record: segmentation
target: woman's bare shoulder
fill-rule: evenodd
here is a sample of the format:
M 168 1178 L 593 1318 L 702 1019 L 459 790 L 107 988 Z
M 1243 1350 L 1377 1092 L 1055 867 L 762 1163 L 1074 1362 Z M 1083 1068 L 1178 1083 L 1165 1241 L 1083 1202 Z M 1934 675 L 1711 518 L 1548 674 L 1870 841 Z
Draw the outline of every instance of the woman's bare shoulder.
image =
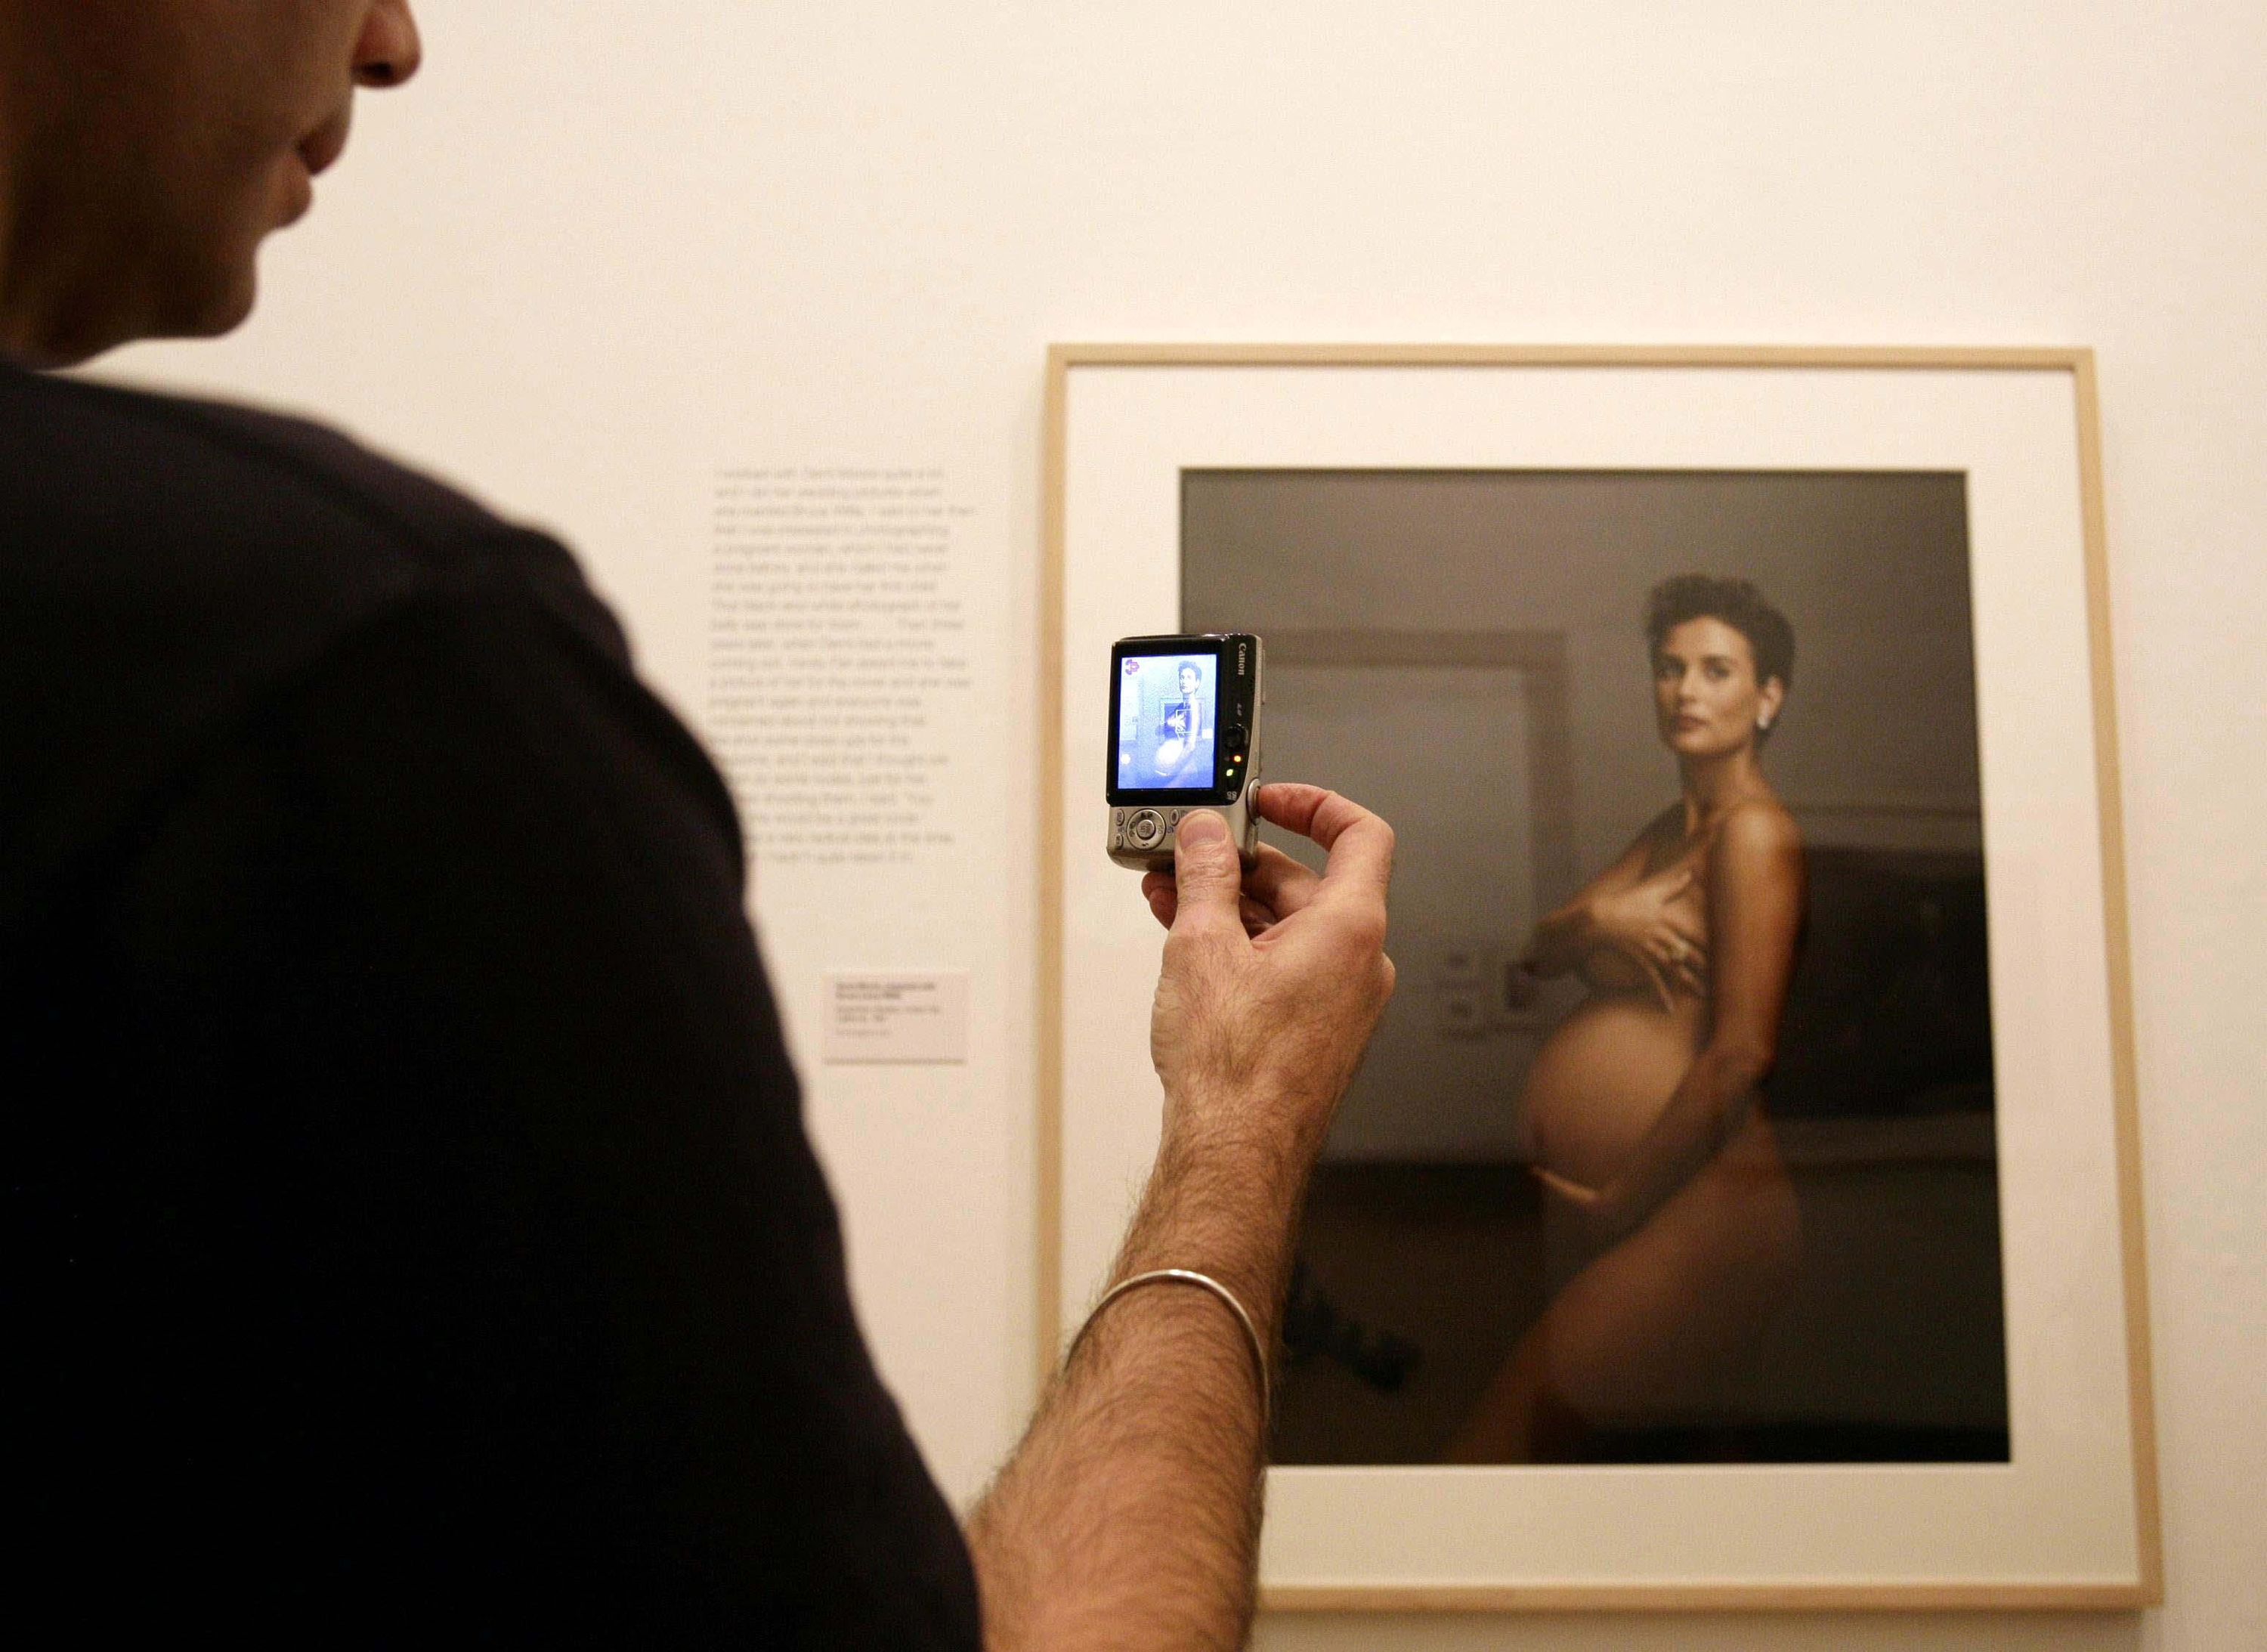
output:
M 1746 799 L 1733 806 L 1717 824 L 1713 847 L 1717 856 L 1745 860 L 1776 861 L 1801 855 L 1801 833 L 1792 814 L 1775 797 L 1763 796 Z

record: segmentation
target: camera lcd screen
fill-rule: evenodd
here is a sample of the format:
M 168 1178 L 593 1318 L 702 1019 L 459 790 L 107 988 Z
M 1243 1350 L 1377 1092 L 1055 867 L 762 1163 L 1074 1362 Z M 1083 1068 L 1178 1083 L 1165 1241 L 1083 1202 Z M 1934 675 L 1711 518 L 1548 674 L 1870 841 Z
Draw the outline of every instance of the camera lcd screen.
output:
M 1128 655 L 1122 659 L 1116 687 L 1116 789 L 1120 791 L 1211 790 L 1215 783 L 1220 659 L 1214 653 Z

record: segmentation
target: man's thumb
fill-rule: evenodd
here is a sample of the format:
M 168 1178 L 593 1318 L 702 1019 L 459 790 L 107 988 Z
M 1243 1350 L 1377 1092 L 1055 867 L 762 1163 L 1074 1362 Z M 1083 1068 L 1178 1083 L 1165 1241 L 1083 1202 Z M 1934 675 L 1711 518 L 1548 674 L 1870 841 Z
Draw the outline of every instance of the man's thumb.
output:
M 1241 863 L 1230 839 L 1226 821 L 1217 812 L 1197 809 L 1183 818 L 1175 838 L 1175 867 L 1178 902 L 1176 928 L 1193 921 L 1207 925 L 1223 921 L 1241 929 L 1238 909 L 1242 882 Z

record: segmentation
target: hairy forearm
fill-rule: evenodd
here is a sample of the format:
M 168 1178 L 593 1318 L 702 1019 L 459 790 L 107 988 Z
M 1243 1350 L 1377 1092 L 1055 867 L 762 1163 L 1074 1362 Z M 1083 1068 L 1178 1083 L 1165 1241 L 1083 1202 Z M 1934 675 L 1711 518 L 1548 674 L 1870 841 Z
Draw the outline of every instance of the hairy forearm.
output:
M 1272 785 L 1257 793 L 1258 811 L 1277 826 L 1309 836 L 1330 855 L 1320 876 L 1272 848 L 1245 868 L 1217 814 L 1194 810 L 1178 826 L 1171 886 L 1145 879 L 1144 895 L 1169 928 L 1151 1017 L 1150 1057 L 1165 1086 L 1163 1145 L 1111 1282 L 1165 1268 L 1203 1273 L 1251 1316 L 1263 1369 L 1271 1363 L 1303 1191 L 1334 1111 L 1393 988 L 1394 970 L 1383 950 L 1393 834 L 1386 824 L 1334 794 L 1311 787 Z M 1207 1289 L 1172 1281 L 1136 1285 L 1089 1318 L 1018 1450 L 968 1522 L 992 1652 L 1125 1648 L 1153 1652 L 1239 1648 L 1251 1628 L 1264 1462 L 1266 1377 L 1238 1314 Z M 1255 904 L 1275 920 L 1256 936 L 1245 926 Z
M 1264 1447 L 1260 1390 L 1244 1331 L 1223 1303 L 1193 1286 L 1153 1283 L 1119 1297 L 1094 1322 L 1045 1401 L 1021 1447 L 969 1520 L 968 1535 L 983 1591 L 988 1648 L 1200 1648 L 1240 1647 L 1251 1621 Z M 1111 1279 L 1165 1267 L 1196 1268 L 1225 1284 L 1251 1313 L 1264 1348 L 1273 1349 L 1288 1270 L 1303 1169 L 1244 1145 L 1216 1142 L 1163 1150 Z
M 969 1541 L 979 1579 L 989 1652 L 1040 1648 L 1228 1648 L 1241 1645 L 1251 1618 L 1260 1461 L 1257 1406 L 1240 1331 L 1223 1304 L 1194 1289 L 1156 1285 L 1113 1303 L 1042 1410 L 1016 1455 L 969 1522 Z

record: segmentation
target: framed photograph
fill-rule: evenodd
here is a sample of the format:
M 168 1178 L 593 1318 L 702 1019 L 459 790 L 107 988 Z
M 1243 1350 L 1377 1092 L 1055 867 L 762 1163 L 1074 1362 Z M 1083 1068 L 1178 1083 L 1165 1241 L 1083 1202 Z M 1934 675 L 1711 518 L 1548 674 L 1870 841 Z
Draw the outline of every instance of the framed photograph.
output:
M 1127 634 L 1249 630 L 1266 642 L 1261 776 L 1331 785 L 1395 824 L 1394 1001 L 1331 1134 L 1302 1225 L 1271 1449 L 1261 1584 L 1280 1608 L 2138 1606 L 2160 1598 L 2160 1572 L 2115 736 L 2092 361 L 2083 350 L 1059 346 L 1049 361 L 1046 469 L 1039 1362 L 1051 1367 L 1094 1297 L 1156 1148 L 1160 1105 L 1146 1034 L 1160 938 L 1129 874 L 1103 852 L 1110 644 Z

